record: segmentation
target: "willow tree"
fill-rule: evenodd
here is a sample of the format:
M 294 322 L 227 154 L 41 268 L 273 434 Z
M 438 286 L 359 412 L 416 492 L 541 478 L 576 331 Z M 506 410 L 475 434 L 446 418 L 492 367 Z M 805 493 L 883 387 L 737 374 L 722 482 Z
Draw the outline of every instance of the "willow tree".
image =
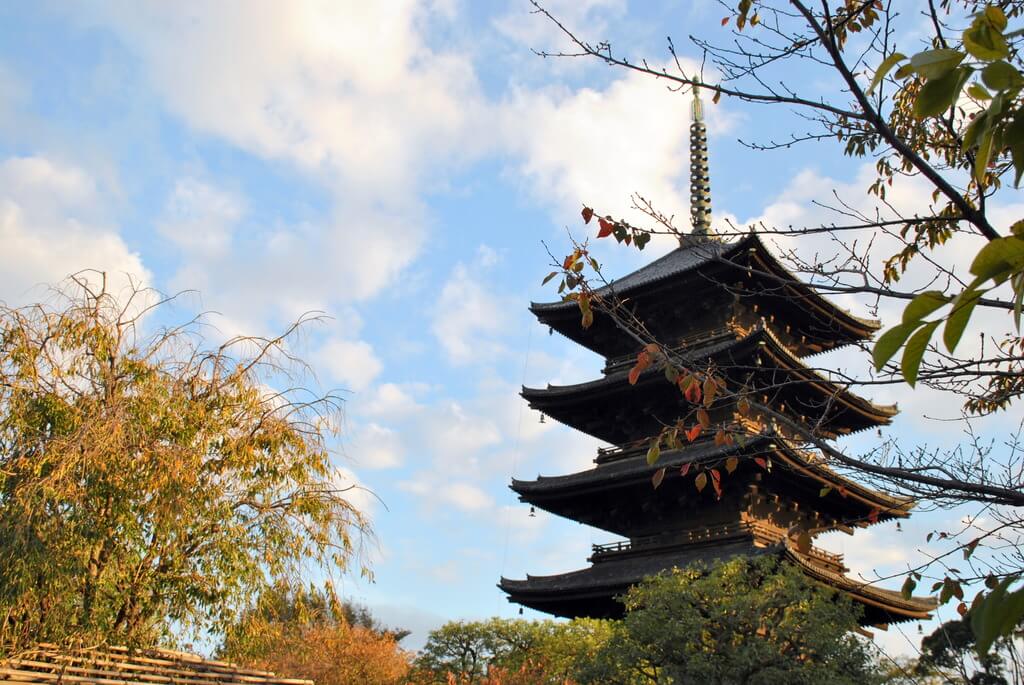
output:
M 294 388 L 305 367 L 287 351 L 286 342 L 302 321 L 275 338 L 233 338 L 215 347 L 204 347 L 199 320 L 151 331 L 169 301 L 141 288 L 117 298 L 94 278 L 76 277 L 47 302 L 19 308 L 0 306 L 0 644 L 7 653 L 30 642 L 72 640 L 147 645 L 189 629 L 205 630 L 222 628 L 253 594 L 273 579 L 294 574 L 310 563 L 329 569 L 344 568 L 356 559 L 366 522 L 347 496 L 328 455 L 328 440 L 341 406 L 339 398 L 298 389 L 275 391 L 271 387 Z

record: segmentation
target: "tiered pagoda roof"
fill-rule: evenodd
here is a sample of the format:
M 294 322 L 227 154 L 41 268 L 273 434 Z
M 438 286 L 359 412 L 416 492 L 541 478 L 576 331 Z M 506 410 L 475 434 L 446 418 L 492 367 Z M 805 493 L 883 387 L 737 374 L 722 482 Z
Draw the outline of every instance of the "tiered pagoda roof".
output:
M 870 338 L 880 324 L 842 310 L 787 270 L 753 232 L 728 242 L 716 239 L 710 231 L 710 202 L 703 125 L 698 119 L 691 134 L 694 156 L 691 203 L 694 231 L 680 239 L 680 247 L 596 292 L 642 322 L 650 337 L 691 369 L 712 369 L 727 387 L 706 409 L 710 425 L 734 427 L 724 440 L 697 439 L 663 452 L 653 465 L 645 457 L 650 440 L 694 410 L 656 363 L 630 383 L 627 379 L 643 345 L 622 330 L 612 316 L 597 311 L 590 327 L 582 328 L 577 303 L 568 301 L 530 305 L 540 322 L 606 358 L 603 376 L 585 383 L 521 391 L 533 409 L 612 445 L 599 451 L 595 468 L 571 474 L 511 482 L 522 502 L 628 538 L 620 542 L 594 547 L 589 569 L 499 582 L 512 601 L 560 616 L 615 617 L 624 610 L 616 598 L 645 577 L 695 562 L 714 563 L 738 555 L 777 554 L 800 567 L 808 577 L 846 593 L 864 608 L 863 623 L 877 625 L 926 617 L 935 604 L 931 599 L 903 596 L 848 577 L 841 557 L 807 545 L 807 539 L 835 529 L 851 533 L 857 528 L 908 515 L 912 502 L 886 495 L 834 472 L 817 452 L 803 448 L 804 437 L 777 424 L 772 415 L 780 415 L 822 440 L 888 424 L 897 408 L 878 405 L 852 392 L 841 378 L 807 364 L 806 357 Z M 695 474 L 714 467 L 715 487 L 695 487 Z M 750 399 L 740 412 L 739 396 Z

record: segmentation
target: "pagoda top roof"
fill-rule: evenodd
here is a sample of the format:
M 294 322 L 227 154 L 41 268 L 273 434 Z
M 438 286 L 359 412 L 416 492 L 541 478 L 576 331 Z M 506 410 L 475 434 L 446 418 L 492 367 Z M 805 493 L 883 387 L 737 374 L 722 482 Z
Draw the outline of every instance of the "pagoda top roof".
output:
M 684 279 L 696 274 L 704 267 L 717 264 L 746 270 L 751 267 L 798 291 L 799 296 L 791 299 L 799 302 L 802 306 L 818 313 L 820 318 L 836 322 L 855 339 L 867 338 L 882 326 L 878 320 L 859 317 L 838 306 L 801 280 L 776 258 L 756 233 L 751 232 L 730 241 L 690 238 L 685 243 L 650 263 L 594 291 L 601 296 L 614 295 L 621 298 L 634 298 L 650 288 L 678 279 Z M 577 304 L 572 300 L 530 304 L 530 309 L 541 322 L 550 325 L 569 337 L 583 344 L 587 333 L 578 326 Z M 555 324 L 570 317 L 580 330 L 562 330 Z
M 539 476 L 534 480 L 513 479 L 510 487 L 525 501 L 535 503 L 546 497 L 561 497 L 572 491 L 609 487 L 627 487 L 639 482 L 649 487 L 653 472 L 664 467 L 673 474 L 683 465 L 714 461 L 728 456 L 751 457 L 770 450 L 782 463 L 777 466 L 808 477 L 845 495 L 836 495 L 849 504 L 856 502 L 866 509 L 878 511 L 876 521 L 907 517 L 914 504 L 912 499 L 894 497 L 863 485 L 836 472 L 811 452 L 798 448 L 779 436 L 759 435 L 748 439 L 745 445 L 716 445 L 709 439 L 694 443 L 677 450 L 664 451 L 654 465 L 649 465 L 643 453 L 572 474 L 556 476 Z

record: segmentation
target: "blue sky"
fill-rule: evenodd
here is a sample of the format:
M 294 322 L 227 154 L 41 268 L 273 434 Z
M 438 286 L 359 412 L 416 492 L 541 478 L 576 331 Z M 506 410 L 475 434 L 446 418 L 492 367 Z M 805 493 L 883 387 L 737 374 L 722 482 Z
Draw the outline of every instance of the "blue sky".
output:
M 346 388 L 346 423 L 337 456 L 344 477 L 374 492 L 358 499 L 371 513 L 380 543 L 371 553 L 376 583 L 345 577 L 342 588 L 393 624 L 414 628 L 411 647 L 443 620 L 517 614 L 495 585 L 499 577 L 577 569 L 605 534 L 540 514 L 531 518 L 506 487 L 511 478 L 568 472 L 589 465 L 598 443 L 550 422 L 542 425 L 518 398 L 518 386 L 585 381 L 600 369 L 599 360 L 534 324 L 527 303 L 553 298 L 539 283 L 548 269 L 544 241 L 558 254 L 568 245 L 566 229 L 581 237 L 581 204 L 624 214 L 635 191 L 681 217 L 687 214 L 688 97 L 668 92 L 664 85 L 585 61 L 540 59 L 530 49 L 564 46 L 552 26 L 519 1 L 399 0 L 379 3 L 332 2 L 3 4 L 0 11 L 0 296 L 11 303 L 29 301 L 47 284 L 87 267 L 132 276 L 167 293 L 195 289 L 189 305 L 210 312 L 220 334 L 275 332 L 306 311 L 324 311 L 332 318 L 296 342 L 326 388 Z M 708 110 L 715 212 L 738 222 L 813 223 L 822 212 L 811 203 L 837 189 L 860 199 L 870 171 L 827 145 L 764 154 L 736 142 L 791 131 L 798 121 L 789 112 L 724 101 Z M 665 34 L 675 35 L 687 69 L 697 64 L 684 36 L 690 33 L 728 39 L 718 4 L 587 0 L 555 0 L 548 7 L 587 37 L 610 37 L 626 54 L 666 60 Z M 859 570 L 898 569 L 925 534 L 960 514 L 924 516 L 898 534 L 889 526 L 824 541 Z M 887 388 L 874 397 L 904 406 L 897 428 L 906 440 L 955 440 L 921 417 L 939 405 Z M 622 274 L 671 247 L 656 240 L 644 254 L 598 245 L 597 257 Z M 790 72 L 787 76 L 828 93 L 837 86 L 824 74 Z M 906 651 L 906 639 L 893 631 L 879 639 L 889 650 Z M 916 202 L 911 185 L 893 201 Z M 864 303 L 842 302 L 865 314 Z

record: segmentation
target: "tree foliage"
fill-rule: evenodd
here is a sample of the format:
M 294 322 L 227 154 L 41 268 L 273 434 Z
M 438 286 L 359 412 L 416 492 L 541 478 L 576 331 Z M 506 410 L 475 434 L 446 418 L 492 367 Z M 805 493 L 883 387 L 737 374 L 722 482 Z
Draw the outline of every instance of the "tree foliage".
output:
M 913 670 L 915 674 L 922 676 L 936 675 L 942 677 L 943 682 L 964 683 L 968 685 L 1007 685 L 1020 682 L 1024 677 L 1024 665 L 1020 661 L 1020 656 L 1013 638 L 1001 638 L 994 649 L 975 656 L 976 638 L 971 628 L 968 613 L 968 617 L 945 622 L 921 641 L 921 653 Z M 1018 638 L 1020 633 L 1019 627 L 1015 632 Z
M 219 652 L 223 658 L 291 677 L 311 678 L 319 685 L 395 685 L 403 681 L 410 668 L 410 655 L 397 644 L 408 631 L 386 629 L 365 607 L 337 599 L 329 585 L 324 591 L 313 588 L 292 588 L 285 584 L 278 584 L 262 593 L 255 605 L 246 610 L 237 622 L 229 628 Z
M 0 307 L 0 642 L 9 650 L 29 641 L 81 640 L 145 646 L 167 636 L 172 623 L 179 630 L 222 629 L 251 596 L 274 578 L 289 576 L 311 562 L 332 570 L 347 567 L 367 526 L 338 483 L 327 450 L 327 440 L 340 405 L 337 396 L 320 396 L 302 390 L 272 391 L 272 383 L 293 387 L 305 368 L 286 351 L 287 334 L 276 338 L 234 338 L 208 350 L 203 345 L 197 320 L 170 329 L 148 324 L 168 309 L 166 299 L 143 289 L 118 298 L 82 275 L 46 302 L 22 308 Z
M 865 685 L 877 681 L 876 669 L 863 641 L 852 633 L 857 627 L 857 614 L 849 599 L 830 589 L 810 582 L 795 568 L 769 556 L 754 558 L 739 558 L 707 569 L 699 565 L 671 571 L 631 589 L 624 597 L 627 613 L 582 682 L 623 683 L 665 683 L 754 684 L 845 683 Z
M 612 632 L 611 622 L 588 619 L 579 619 L 567 622 L 518 620 L 493 618 L 485 621 L 462 621 L 448 623 L 430 633 L 426 644 L 415 661 L 412 682 L 418 685 L 446 685 L 451 682 L 461 685 L 514 685 L 518 683 L 542 685 L 561 685 L 568 682 L 578 682 L 579 675 L 594 658 Z

